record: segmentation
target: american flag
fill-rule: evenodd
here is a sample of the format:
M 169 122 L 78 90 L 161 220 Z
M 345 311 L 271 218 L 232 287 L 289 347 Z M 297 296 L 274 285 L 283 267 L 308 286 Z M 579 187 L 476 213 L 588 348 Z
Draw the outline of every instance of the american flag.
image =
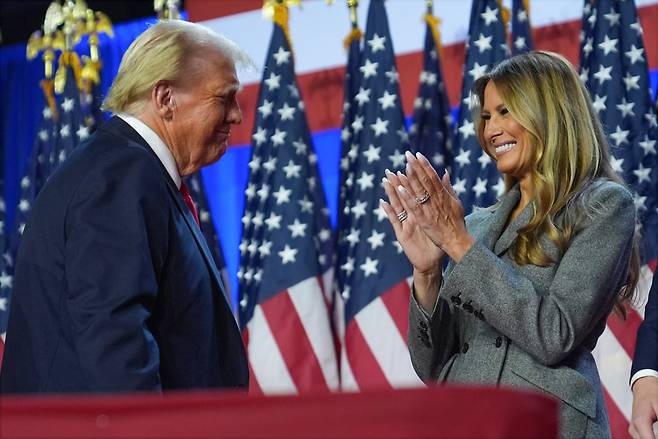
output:
M 425 17 L 426 29 L 423 56 L 423 68 L 420 74 L 418 94 L 414 102 L 413 122 L 410 128 L 410 135 L 411 143 L 417 151 L 428 157 L 436 169 L 440 171 L 449 165 L 452 159 L 452 116 L 450 107 L 448 103 L 441 65 L 440 54 L 441 43 L 438 28 L 438 19 L 432 15 L 431 6 Z
M 627 181 L 633 190 L 643 236 L 643 266 L 639 292 L 644 298 L 640 304 L 646 303 L 646 295 L 650 287 L 652 270 L 656 264 L 656 242 L 658 226 L 658 216 L 656 194 L 657 187 L 656 142 L 658 135 L 658 126 L 652 100 L 648 77 L 648 66 L 642 36 L 642 31 L 634 1 L 597 0 L 585 2 L 582 24 L 581 43 L 581 77 L 590 91 L 595 109 L 599 114 L 611 146 L 613 168 Z M 631 415 L 632 397 L 627 383 L 634 349 L 635 336 L 642 317 L 642 310 L 631 309 L 626 323 L 611 315 L 594 353 L 605 390 L 613 435 L 617 437 L 627 437 L 628 421 Z
M 53 80 L 42 80 L 40 85 L 44 94 L 43 106 L 37 136 L 32 147 L 31 155 L 24 175 L 20 182 L 20 195 L 18 204 L 15 209 L 13 225 L 5 224 L 4 228 L 7 233 L 0 244 L 2 255 L 0 267 L 0 357 L 4 347 L 13 282 L 13 263 L 18 247 L 21 235 L 33 201 L 46 180 L 48 168 L 47 157 L 54 144 L 57 133 L 57 121 L 58 115 L 55 103 Z
M 534 46 L 529 18 L 528 0 L 513 0 L 512 7 L 511 36 L 511 44 L 512 54 L 514 55 L 526 52 L 533 49 Z
M 336 356 L 329 314 L 333 240 L 325 198 L 320 180 L 304 108 L 295 77 L 293 55 L 284 27 L 287 23 L 275 22 L 258 99 L 248 183 L 246 191 L 242 240 L 240 245 L 241 263 L 239 274 L 239 319 L 248 353 L 251 375 L 251 391 L 255 393 L 295 393 L 338 389 L 339 383 Z M 286 10 L 275 13 L 275 18 L 288 15 Z
M 63 163 L 77 145 L 88 138 L 94 126 L 88 126 L 86 116 L 91 109 L 88 105 L 83 109 L 81 102 L 81 95 L 76 76 L 72 67 L 73 61 L 78 55 L 73 52 L 63 52 L 60 58 L 60 69 L 64 69 L 66 77 L 63 91 L 57 97 L 59 119 L 58 122 L 58 131 L 54 145 L 54 148 L 50 151 L 49 160 L 50 168 L 48 173 L 52 173 L 57 167 Z M 64 60 L 62 64 L 62 57 Z
M 501 9 L 498 0 L 474 0 L 472 5 L 461 95 L 458 120 L 454 140 L 454 156 L 452 166 L 452 177 L 453 187 L 460 197 L 466 212 L 470 212 L 474 206 L 490 206 L 504 190 L 504 182 L 491 159 L 481 148 L 476 137 L 476 129 L 471 113 L 471 90 L 473 82 L 488 71 L 495 64 L 505 59 L 509 54 L 509 49 L 506 43 L 505 25 L 503 21 Z
M 195 204 L 199 216 L 200 228 L 210 250 L 216 266 L 221 273 L 225 288 L 226 298 L 228 303 L 232 303 L 230 294 L 225 262 L 222 247 L 213 220 L 210 213 L 210 209 L 201 173 L 197 172 L 189 177 L 187 181 L 191 196 Z
M 65 79 L 64 87 L 60 95 L 53 94 L 54 80 L 42 80 L 41 85 L 44 92 L 44 106 L 38 132 L 25 173 L 21 179 L 19 201 L 15 211 L 12 232 L 7 238 L 7 248 L 3 255 L 4 266 L 0 267 L 0 333 L 4 339 L 6 329 L 12 284 L 13 264 L 24 228 L 30 213 L 32 204 L 34 200 L 49 176 L 66 158 L 75 147 L 89 136 L 91 128 L 86 125 L 80 102 L 80 92 L 70 62 L 76 55 L 71 52 L 65 52 L 60 56 L 64 58 L 60 65 L 60 69 L 64 69 L 61 74 Z
M 354 131 L 352 127 L 358 105 L 355 98 L 359 91 L 360 77 L 359 68 L 361 64 L 361 52 L 362 32 L 354 22 L 352 30 L 345 40 L 348 52 L 344 83 L 343 114 L 341 137 L 341 152 L 340 169 L 338 215 L 337 228 L 339 232 L 344 228 L 340 225 L 349 218 L 351 196 L 347 194 L 354 188 L 353 165 L 357 157 L 359 145 L 355 142 Z M 335 276 L 341 276 L 340 271 L 336 271 Z
M 338 267 L 341 272 L 337 287 L 342 299 L 343 320 L 336 323 L 343 333 L 341 356 L 341 384 L 343 389 L 350 390 L 420 385 L 420 381 L 412 367 L 406 341 L 408 329 L 407 312 L 410 293 L 408 278 L 411 273 L 411 268 L 395 238 L 393 231 L 378 203 L 384 194 L 381 182 L 385 168 L 396 171 L 404 168 L 404 151 L 409 148 L 399 93 L 399 79 L 394 60 L 394 54 L 383 0 L 371 0 L 369 7 L 364 48 L 361 59 L 359 90 L 355 97 L 356 112 L 352 126 L 356 156 L 351 164 L 354 186 L 350 191 L 349 212 L 340 232 L 342 240 L 339 244 Z
M 362 50 L 361 46 L 363 35 L 356 22 L 356 12 L 357 4 L 353 4 L 351 12 L 353 21 L 352 30 L 345 40 L 345 44 L 348 54 L 344 82 L 343 107 L 343 116 L 341 134 L 341 154 L 339 174 L 337 224 L 336 229 L 335 240 L 333 292 L 333 304 L 332 319 L 334 334 L 338 341 L 337 354 L 341 355 L 344 338 L 344 305 L 341 293 L 341 287 L 345 282 L 346 271 L 340 269 L 340 265 L 345 262 L 338 258 L 339 254 L 346 254 L 349 244 L 346 238 L 350 228 L 352 193 L 355 187 L 354 165 L 359 151 L 358 137 L 354 137 L 355 131 L 352 127 L 358 107 L 358 103 L 355 99 L 358 93 L 361 75 L 359 69 L 361 62 Z
M 9 298 L 11 290 L 12 277 L 8 268 L 6 259 L 4 257 L 6 245 L 5 224 L 6 213 L 5 209 L 3 180 L 0 177 L 0 366 L 1 368 L 4 348 L 4 343 L 6 332 L 9 304 Z

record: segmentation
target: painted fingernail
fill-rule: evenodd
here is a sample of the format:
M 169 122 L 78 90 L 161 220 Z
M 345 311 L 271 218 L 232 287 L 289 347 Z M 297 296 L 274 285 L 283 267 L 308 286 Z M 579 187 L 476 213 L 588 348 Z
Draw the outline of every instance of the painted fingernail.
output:
M 411 152 L 410 151 L 406 151 L 405 154 L 405 158 L 406 156 L 407 160 L 413 160 L 415 158 Z
M 406 190 L 402 185 L 398 185 L 398 187 L 397 188 L 400 193 L 405 194 L 406 194 Z
M 416 154 L 416 158 L 420 160 L 424 160 L 427 161 L 426 157 L 420 152 L 417 152 Z
M 387 167 L 385 170 L 385 173 L 386 175 L 393 174 Z
M 382 183 L 386 184 L 389 183 L 388 179 L 385 177 L 384 177 L 381 179 Z

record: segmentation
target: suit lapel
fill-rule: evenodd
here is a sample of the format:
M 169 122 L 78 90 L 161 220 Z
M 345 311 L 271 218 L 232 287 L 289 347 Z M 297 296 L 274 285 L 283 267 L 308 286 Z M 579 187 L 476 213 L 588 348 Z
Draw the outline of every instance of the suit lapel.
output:
M 206 242 L 205 238 L 196 222 L 192 213 L 183 200 L 175 186 L 173 183 L 168 185 L 171 194 L 179 210 L 182 214 L 189 229 L 193 235 L 198 247 L 201 251 L 206 262 L 215 280 L 219 287 L 223 302 L 226 303 L 226 299 L 225 288 L 219 272 L 216 266 Z

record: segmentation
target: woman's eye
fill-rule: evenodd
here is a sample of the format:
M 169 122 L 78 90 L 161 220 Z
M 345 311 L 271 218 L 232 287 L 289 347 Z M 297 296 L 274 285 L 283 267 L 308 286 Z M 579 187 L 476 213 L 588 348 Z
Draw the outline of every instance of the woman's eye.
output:
M 505 108 L 503 108 L 500 110 L 500 114 L 503 115 L 507 114 L 508 112 L 509 111 Z
M 482 114 L 481 117 L 481 119 L 486 121 L 490 120 L 491 116 L 488 114 Z

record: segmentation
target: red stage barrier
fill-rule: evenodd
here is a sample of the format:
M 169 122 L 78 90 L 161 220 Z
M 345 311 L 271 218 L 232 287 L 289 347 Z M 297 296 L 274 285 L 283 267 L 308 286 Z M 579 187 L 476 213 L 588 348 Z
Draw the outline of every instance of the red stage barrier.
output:
M 100 396 L 5 397 L 0 399 L 0 438 L 38 438 L 261 438 L 270 437 L 305 438 L 557 438 L 557 402 L 543 395 L 509 390 L 472 387 L 444 387 L 438 388 L 306 396 L 250 397 L 240 394 L 204 392 L 158 395 Z

